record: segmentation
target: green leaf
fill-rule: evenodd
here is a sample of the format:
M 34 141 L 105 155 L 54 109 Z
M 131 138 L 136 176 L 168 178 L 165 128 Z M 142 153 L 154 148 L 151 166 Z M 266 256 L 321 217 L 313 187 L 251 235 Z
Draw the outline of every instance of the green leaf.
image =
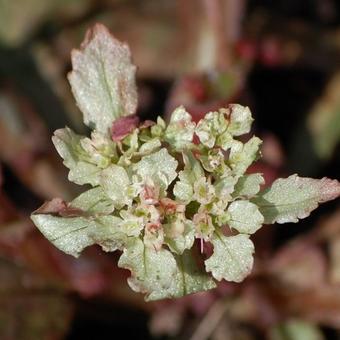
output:
M 175 255 L 176 260 L 178 268 L 177 275 L 177 293 L 176 297 L 179 297 L 194 293 L 208 290 L 216 287 L 214 280 L 198 264 L 199 260 L 197 259 L 197 255 L 193 249 L 189 250 L 185 250 L 182 255 Z
M 226 211 L 230 214 L 230 219 L 227 224 L 241 233 L 252 234 L 256 232 L 262 225 L 264 221 L 264 218 L 255 204 L 248 201 L 242 200 L 238 200 L 231 203 Z
M 131 198 L 127 194 L 128 188 L 130 184 L 130 180 L 128 175 L 126 171 L 123 167 L 116 165 L 112 165 L 102 171 L 100 178 L 100 183 L 104 191 L 109 198 L 113 201 L 115 206 L 119 208 L 131 202 Z
M 162 149 L 150 155 L 145 156 L 137 163 L 133 165 L 133 170 L 137 172 L 142 178 L 144 180 L 152 179 L 155 184 L 159 186 L 164 190 L 168 187 L 171 182 L 178 176 L 176 170 L 178 163 L 169 153 L 166 148 L 162 148 Z
M 78 257 L 81 251 L 88 246 L 95 244 L 99 244 L 105 251 L 113 251 L 117 249 L 121 249 L 127 238 L 126 235 L 119 230 L 118 226 L 120 219 L 114 216 L 90 217 L 61 217 L 49 214 L 32 214 L 31 218 L 35 224 L 47 239 L 59 249 L 68 254 Z
M 80 49 L 72 51 L 72 63 L 73 69 L 68 77 L 75 97 L 78 105 L 84 116 L 84 123 L 88 126 L 104 133 L 108 133 L 113 121 L 119 117 L 134 114 L 136 110 L 137 102 L 137 93 L 135 81 L 135 74 L 136 68 L 131 62 L 130 50 L 127 45 L 120 42 L 112 36 L 105 26 L 97 24 L 88 31 Z
M 237 175 L 243 175 L 250 165 L 257 159 L 259 152 L 259 148 L 262 142 L 258 137 L 252 137 L 247 143 L 243 144 L 241 142 L 235 141 L 232 146 L 230 152 L 229 162 L 233 171 Z
M 180 106 L 172 113 L 168 127 L 166 128 L 164 137 L 167 142 L 174 148 L 178 150 L 188 147 L 192 141 L 195 128 L 195 124 L 192 120 L 191 115 L 187 112 L 183 106 Z
M 260 190 L 260 186 L 264 184 L 265 183 L 264 179 L 261 174 L 257 173 L 253 174 L 251 174 L 242 176 L 238 181 L 235 187 L 235 189 L 232 195 L 234 198 L 241 197 L 250 198 L 257 194 Z
M 59 154 L 64 160 L 63 164 L 70 169 L 68 177 L 69 180 L 79 185 L 88 184 L 95 186 L 99 184 L 99 175 L 102 169 L 98 167 L 98 166 L 87 161 L 90 157 L 86 152 L 81 146 L 82 137 L 78 135 L 68 128 L 56 130 L 52 139 L 53 142 Z
M 183 153 L 183 160 L 185 165 L 184 170 L 179 172 L 179 181 L 176 182 L 173 192 L 177 199 L 182 202 L 188 204 L 192 200 L 194 191 L 193 187 L 195 182 L 204 177 L 204 171 L 199 161 L 195 158 L 191 152 Z
M 230 118 L 230 122 L 228 128 L 228 132 L 234 136 L 239 136 L 250 132 L 251 127 L 253 120 L 251 113 L 248 107 L 245 107 L 241 105 L 237 104 L 232 104 L 228 106 L 231 111 Z
M 182 254 L 186 249 L 190 249 L 193 245 L 195 238 L 195 227 L 192 221 L 184 219 L 176 219 L 172 224 L 164 225 L 165 232 L 166 236 L 165 238 L 165 242 L 169 247 L 171 251 L 177 254 Z M 182 229 L 182 232 L 177 235 L 176 231 L 179 229 Z
M 211 148 L 215 145 L 216 139 L 221 134 L 226 130 L 228 123 L 225 117 L 224 110 L 220 110 L 219 112 L 210 112 L 205 115 L 205 117 L 198 122 L 195 132 L 199 138 L 201 143 L 206 147 Z
M 230 200 L 231 198 L 231 194 L 233 193 L 235 184 L 237 180 L 237 178 L 230 176 L 222 178 L 221 178 L 217 180 L 214 184 L 216 195 L 220 200 Z
M 212 256 L 204 262 L 207 271 L 212 273 L 213 277 L 220 281 L 220 280 L 224 279 L 228 281 L 241 282 L 251 271 L 253 264 L 253 258 L 254 246 L 248 235 L 241 234 L 234 236 L 227 237 L 221 234 L 214 233 L 212 239 L 212 243 L 214 247 L 214 252 Z
M 136 237 L 139 236 L 145 225 L 144 217 L 142 216 L 137 216 L 136 212 L 133 210 L 121 210 L 120 213 L 121 219 L 122 217 L 122 221 L 120 224 L 121 227 L 128 236 L 132 236 Z
M 106 195 L 101 187 L 97 187 L 89 190 L 81 194 L 70 203 L 71 207 L 80 209 L 87 212 L 91 214 L 97 214 L 106 215 L 111 214 L 114 210 L 114 204 L 112 200 Z
M 158 251 L 151 248 L 146 247 L 141 239 L 137 238 L 128 244 L 119 261 L 118 266 L 131 270 L 131 276 L 128 280 L 128 283 L 133 290 L 137 292 L 145 293 L 147 301 L 178 297 L 199 291 L 210 289 L 216 286 L 209 276 L 199 269 L 189 251 L 185 252 L 182 256 L 175 256 L 169 251 L 162 248 Z
M 187 204 L 192 200 L 193 196 L 193 185 L 191 180 L 190 171 L 191 170 L 183 170 L 179 172 L 179 181 L 176 182 L 174 187 L 173 192 L 175 196 L 179 201 Z
M 317 208 L 319 204 L 336 198 L 340 196 L 340 184 L 337 180 L 333 180 L 326 178 L 320 180 L 309 178 L 298 177 L 296 174 L 284 179 L 279 179 L 274 182 L 271 187 L 265 190 L 252 200 L 259 208 L 265 219 L 265 224 L 279 223 L 298 222 L 298 220 L 309 216 L 312 211 Z
M 161 142 L 159 138 L 153 138 L 143 144 L 141 146 L 138 151 L 138 155 L 146 155 L 151 153 L 155 151 L 161 147 Z

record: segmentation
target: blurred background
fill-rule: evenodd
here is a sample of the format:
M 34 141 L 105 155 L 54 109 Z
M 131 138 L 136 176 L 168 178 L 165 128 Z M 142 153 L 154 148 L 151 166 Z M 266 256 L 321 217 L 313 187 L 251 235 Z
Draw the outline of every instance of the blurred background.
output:
M 255 236 L 256 253 L 255 266 L 251 275 L 241 284 L 222 282 L 217 289 L 176 300 L 145 303 L 141 295 L 132 292 L 126 282 L 127 272 L 117 267 L 117 255 L 104 253 L 99 248 L 89 247 L 78 260 L 62 253 L 49 243 L 31 223 L 28 215 L 44 201 L 57 196 L 69 200 L 82 190 L 67 181 L 67 173 L 51 142 L 51 135 L 55 129 L 68 125 L 78 132 L 87 133 L 65 77 L 70 70 L 70 50 L 79 45 L 87 28 L 96 22 L 105 23 L 117 38 L 128 43 L 138 68 L 139 114 L 142 118 L 152 119 L 159 115 L 167 116 L 174 107 L 182 103 L 197 121 L 207 112 L 233 102 L 249 105 L 255 118 L 253 132 L 263 139 L 262 159 L 249 170 L 263 173 L 268 185 L 277 178 L 297 172 L 300 176 L 340 178 L 340 1 L 334 0 L 0 0 L 0 339 L 9 340 L 107 339 L 286 340 L 340 339 L 340 201 L 327 203 L 299 224 L 265 226 Z

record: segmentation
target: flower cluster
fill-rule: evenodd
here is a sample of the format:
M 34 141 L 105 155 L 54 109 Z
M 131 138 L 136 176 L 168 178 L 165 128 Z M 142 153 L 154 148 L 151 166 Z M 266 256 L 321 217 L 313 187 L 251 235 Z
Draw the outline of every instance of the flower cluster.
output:
M 160 116 L 156 123 L 149 121 L 140 124 L 135 116 L 120 117 L 112 125 L 110 138 L 95 131 L 90 138 L 77 136 L 70 129 L 57 131 L 53 139 L 58 151 L 67 163 L 67 152 L 77 154 L 75 165 L 65 164 L 71 168 L 69 179 L 79 184 L 100 185 L 105 195 L 112 203 L 112 213 L 117 219 L 117 226 L 129 237 L 140 237 L 146 246 L 158 251 L 164 246 L 179 254 L 192 247 L 196 238 L 209 242 L 215 233 L 221 233 L 224 226 L 228 226 L 234 230 L 246 234 L 254 233 L 262 224 L 264 220 L 256 205 L 249 201 L 260 189 L 263 179 L 260 174 L 245 175 L 248 166 L 257 158 L 261 141 L 255 136 L 244 144 L 235 137 L 249 133 L 252 121 L 250 110 L 238 104 L 234 104 L 217 112 L 210 112 L 196 125 L 183 107 L 177 108 L 172 114 L 168 126 Z M 68 146 L 73 143 L 71 151 Z

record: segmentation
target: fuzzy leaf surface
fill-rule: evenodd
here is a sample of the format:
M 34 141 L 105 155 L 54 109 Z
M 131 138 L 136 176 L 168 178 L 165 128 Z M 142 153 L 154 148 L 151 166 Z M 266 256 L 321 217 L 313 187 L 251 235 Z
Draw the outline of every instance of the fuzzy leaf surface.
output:
M 320 180 L 316 179 L 299 177 L 295 174 L 285 179 L 279 179 L 274 182 L 271 187 L 265 190 L 252 200 L 259 208 L 265 219 L 265 224 L 279 223 L 298 222 L 298 220 L 309 216 L 312 211 L 317 208 L 319 204 L 336 198 L 340 196 L 340 183 L 336 180 L 332 180 L 324 177 Z
M 188 250 L 181 256 L 174 255 L 169 251 L 163 248 L 157 251 L 151 248 L 146 247 L 141 239 L 136 238 L 125 249 L 119 261 L 118 266 L 131 270 L 131 276 L 128 280 L 128 283 L 133 290 L 137 292 L 145 293 L 147 301 L 178 297 L 204 290 L 214 288 L 215 284 L 209 276 L 198 268 L 194 259 Z
M 64 165 L 70 170 L 68 175 L 68 179 L 73 182 L 80 185 L 86 184 L 90 184 L 94 186 L 99 185 L 99 175 L 102 169 L 93 164 L 87 161 L 87 156 L 85 150 L 81 147 L 81 143 L 82 137 L 78 135 L 68 128 L 56 130 L 52 139 L 53 142 L 59 154 L 64 160 Z
M 219 281 L 223 279 L 228 280 L 226 281 L 240 282 L 250 273 L 253 265 L 253 260 L 254 246 L 248 235 L 241 234 L 234 236 L 230 236 L 228 237 L 221 234 L 214 233 L 212 239 L 212 243 L 214 247 L 214 251 L 213 255 L 205 261 L 205 266 L 207 271 L 212 273 L 213 277 Z
M 119 227 L 121 219 L 111 215 L 103 215 L 102 213 L 107 211 L 108 204 L 101 205 L 103 201 L 103 193 L 99 194 L 96 188 L 84 193 L 77 197 L 74 201 L 67 205 L 58 199 L 53 200 L 44 204 L 44 205 L 31 215 L 31 219 L 46 238 L 59 249 L 70 255 L 78 257 L 81 251 L 88 246 L 95 244 L 99 244 L 105 251 L 114 251 L 123 247 L 127 240 L 127 236 Z M 89 199 L 89 196 L 96 191 L 98 195 Z M 87 211 L 80 208 L 90 207 Z M 111 211 L 113 206 L 109 206 Z
M 122 116 L 130 115 L 135 113 L 137 105 L 137 91 L 135 81 L 136 66 L 132 65 L 130 51 L 127 45 L 116 40 L 110 33 L 106 27 L 100 24 L 96 24 L 92 29 L 88 30 L 80 49 L 72 51 L 72 71 L 68 76 L 74 96 L 78 105 L 84 116 L 84 123 L 88 126 L 104 133 L 108 132 L 114 120 Z
M 235 229 L 241 233 L 252 234 L 256 232 L 262 225 L 264 221 L 264 218 L 255 204 L 248 201 L 242 200 L 236 200 L 230 204 L 227 211 L 230 215 L 230 219 L 228 223 L 230 227 Z

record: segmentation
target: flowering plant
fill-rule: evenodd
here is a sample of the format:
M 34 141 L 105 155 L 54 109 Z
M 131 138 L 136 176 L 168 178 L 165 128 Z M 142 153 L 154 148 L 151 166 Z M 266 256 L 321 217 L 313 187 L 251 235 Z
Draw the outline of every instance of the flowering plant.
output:
M 185 107 L 178 107 L 172 114 L 168 124 L 159 116 L 156 122 L 150 121 L 140 122 L 135 113 L 137 105 L 137 93 L 135 81 L 135 67 L 132 63 L 128 47 L 113 38 L 104 26 L 97 24 L 88 32 L 80 50 L 72 51 L 72 71 L 68 76 L 76 101 L 84 116 L 84 123 L 92 129 L 91 138 L 79 135 L 68 128 L 57 130 L 52 138 L 55 146 L 69 170 L 68 180 L 80 185 L 87 184 L 93 186 L 69 203 L 58 198 L 46 203 L 32 214 L 32 220 L 45 236 L 57 247 L 69 255 L 77 256 L 87 246 L 98 244 L 106 251 L 122 250 L 118 265 L 131 271 L 128 283 L 134 291 L 145 293 L 148 300 L 178 297 L 215 287 L 215 280 L 242 281 L 252 270 L 254 246 L 249 237 L 264 224 L 294 222 L 309 215 L 320 203 L 340 196 L 340 185 L 336 180 L 301 178 L 296 175 L 276 180 L 270 188 L 261 190 L 264 180 L 260 173 L 247 174 L 247 169 L 260 155 L 261 140 L 254 136 L 244 143 L 238 138 L 250 132 L 253 120 L 249 108 L 236 104 L 209 113 L 195 125 Z M 205 242 L 212 244 L 213 252 L 208 259 L 204 251 Z

